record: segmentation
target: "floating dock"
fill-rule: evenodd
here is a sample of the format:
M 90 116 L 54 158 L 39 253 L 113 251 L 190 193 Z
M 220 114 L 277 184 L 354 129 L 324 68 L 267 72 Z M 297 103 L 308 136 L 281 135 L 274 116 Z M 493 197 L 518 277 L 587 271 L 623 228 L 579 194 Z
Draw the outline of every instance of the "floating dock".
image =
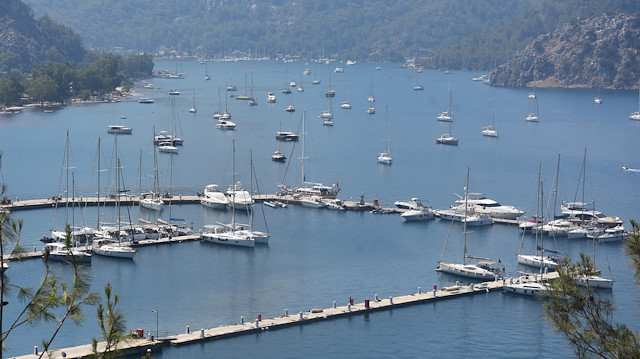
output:
M 149 349 L 153 352 L 161 349 L 160 343 L 178 346 L 198 343 L 242 335 L 254 334 L 266 330 L 273 330 L 327 320 L 368 313 L 375 311 L 388 310 L 405 306 L 457 298 L 464 296 L 502 290 L 505 285 L 514 283 L 518 281 L 527 282 L 555 279 L 559 276 L 557 272 L 541 274 L 533 274 L 529 277 L 509 278 L 494 281 L 464 285 L 457 285 L 423 292 L 419 287 L 417 293 L 381 299 L 376 294 L 372 300 L 366 299 L 362 302 L 355 304 L 351 298 L 347 305 L 337 306 L 335 300 L 331 308 L 320 308 L 290 314 L 286 308 L 283 316 L 265 319 L 259 318 L 247 321 L 241 318 L 240 323 L 193 331 L 187 329 L 185 333 L 169 336 L 157 341 L 142 338 L 120 345 L 121 349 L 128 354 L 143 353 Z M 50 358 L 86 358 L 91 355 L 91 345 L 84 345 L 75 347 L 60 349 L 51 352 Z M 16 359 L 33 359 L 39 356 L 32 354 L 18 357 Z

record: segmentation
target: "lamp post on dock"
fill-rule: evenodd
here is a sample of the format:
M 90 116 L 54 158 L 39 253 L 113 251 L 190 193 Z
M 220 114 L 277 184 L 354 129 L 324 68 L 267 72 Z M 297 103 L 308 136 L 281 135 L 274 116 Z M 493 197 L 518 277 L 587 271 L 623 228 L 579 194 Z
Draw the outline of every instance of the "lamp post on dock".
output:
M 159 326 L 158 325 L 159 321 L 158 323 L 159 310 L 156 308 L 157 309 L 153 309 L 150 311 L 156 313 L 156 326 L 155 339 L 158 339 L 159 335 L 158 330 Z

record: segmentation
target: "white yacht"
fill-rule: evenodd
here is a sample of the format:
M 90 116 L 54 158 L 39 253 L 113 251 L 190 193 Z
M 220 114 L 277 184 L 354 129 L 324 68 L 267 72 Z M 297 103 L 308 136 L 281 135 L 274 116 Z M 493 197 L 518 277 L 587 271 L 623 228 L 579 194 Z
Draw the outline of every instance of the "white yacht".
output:
M 254 201 L 251 196 L 250 192 L 243 188 L 240 181 L 237 181 L 234 185 L 230 185 L 225 194 L 229 202 L 228 205 L 236 209 L 252 209 Z
M 290 131 L 278 131 L 276 134 L 276 139 L 282 141 L 298 141 L 299 137 L 299 135 L 294 133 Z
M 341 108 L 344 109 L 351 109 L 351 106 L 349 102 L 347 101 L 343 101 L 340 105 Z
M 409 201 L 396 201 L 395 200 L 394 205 L 401 209 L 417 210 L 418 209 L 426 208 L 427 206 L 422 203 L 418 198 L 414 197 Z
M 453 116 L 448 112 L 450 111 L 444 111 L 436 116 L 436 118 L 438 121 L 449 122 L 453 121 Z
M 236 126 L 237 126 L 236 123 L 232 122 L 232 121 L 221 118 L 217 121 L 216 128 L 223 130 L 235 130 Z
M 561 210 L 564 215 L 568 216 L 567 220 L 574 222 L 594 222 L 601 226 L 610 227 L 614 227 L 622 224 L 623 222 L 619 217 L 613 216 L 605 216 L 601 211 L 596 211 L 593 205 L 593 202 L 589 203 L 583 202 L 563 202 L 561 204 Z
M 67 248 L 64 243 L 57 242 L 45 243 L 45 251 L 49 251 L 49 260 L 54 261 L 63 261 L 67 262 L 74 261 L 77 263 L 86 264 L 91 264 L 91 253 L 81 251 L 73 247 Z
M 626 238 L 629 234 L 623 226 L 621 225 L 614 227 L 605 229 L 604 233 L 598 235 L 595 238 L 601 242 L 620 241 Z
M 401 216 L 404 221 L 419 221 L 433 219 L 435 218 L 435 210 L 429 207 L 425 207 L 418 209 L 413 209 L 402 213 Z
M 595 105 L 596 104 L 601 104 L 603 103 L 603 99 L 599 96 L 596 96 L 593 101 Z
M 533 113 L 529 113 L 525 118 L 526 121 L 533 122 L 537 122 L 539 121 L 539 117 L 535 114 Z
M 210 184 L 205 187 L 203 195 L 200 201 L 202 205 L 206 206 L 206 207 L 222 209 L 229 205 L 229 201 L 225 195 L 219 190 L 219 186 L 216 184 Z
M 273 92 L 269 92 L 267 96 L 267 102 L 270 103 L 276 103 L 276 96 Z
M 489 215 L 493 218 L 510 219 L 515 219 L 525 213 L 513 206 L 502 205 L 494 200 L 484 197 L 482 193 L 469 193 L 469 198 L 460 197 L 456 202 L 459 205 L 464 205 L 465 201 L 468 203 L 469 208 L 472 212 Z
M 574 225 L 574 224 L 564 219 L 555 219 L 542 226 L 542 231 L 550 236 L 567 236 L 568 232 L 578 227 Z
M 328 205 L 322 201 L 322 198 L 318 196 L 313 195 L 311 196 L 304 196 L 300 197 L 299 201 L 302 206 L 313 208 L 320 208 L 325 207 Z
M 108 133 L 117 134 L 132 134 L 132 128 L 128 127 L 124 125 L 109 125 L 108 128 Z
M 490 216 L 485 214 L 473 213 L 470 211 L 465 211 L 464 205 L 460 206 L 454 207 L 448 209 L 436 211 L 437 215 L 444 220 L 450 220 L 458 222 L 462 222 L 468 226 L 477 226 L 488 225 L 493 224 L 493 220 Z

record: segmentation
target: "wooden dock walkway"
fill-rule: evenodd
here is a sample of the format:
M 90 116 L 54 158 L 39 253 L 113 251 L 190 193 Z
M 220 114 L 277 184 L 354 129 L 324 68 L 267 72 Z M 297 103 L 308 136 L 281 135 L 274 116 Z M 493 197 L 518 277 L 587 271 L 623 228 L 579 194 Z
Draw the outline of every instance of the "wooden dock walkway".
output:
M 241 318 L 241 323 L 193 331 L 162 338 L 162 342 L 177 346 L 191 344 L 237 336 L 256 333 L 266 330 L 273 330 L 327 320 L 384 310 L 390 310 L 396 308 L 441 300 L 458 298 L 464 296 L 501 290 L 507 284 L 516 283 L 520 278 L 506 278 L 502 280 L 445 287 L 438 290 L 422 291 L 419 287 L 416 293 L 394 297 L 384 298 L 378 298 L 376 294 L 372 300 L 366 299 L 362 302 L 338 306 L 334 302 L 331 308 L 321 308 L 290 314 L 286 309 L 283 316 L 259 320 L 255 319 L 247 321 Z M 59 349 L 52 353 L 51 358 L 63 358 L 62 354 L 64 351 L 66 358 L 85 358 L 91 354 L 89 344 L 70 348 Z M 121 345 L 122 350 L 126 350 L 130 353 L 141 353 L 148 349 L 157 350 L 162 348 L 150 346 L 159 343 L 143 339 L 139 339 L 132 342 Z M 557 272 L 541 274 L 533 274 L 529 277 L 521 278 L 522 282 L 526 282 L 555 279 L 559 276 Z M 38 357 L 34 355 L 19 356 L 17 359 L 31 359 Z

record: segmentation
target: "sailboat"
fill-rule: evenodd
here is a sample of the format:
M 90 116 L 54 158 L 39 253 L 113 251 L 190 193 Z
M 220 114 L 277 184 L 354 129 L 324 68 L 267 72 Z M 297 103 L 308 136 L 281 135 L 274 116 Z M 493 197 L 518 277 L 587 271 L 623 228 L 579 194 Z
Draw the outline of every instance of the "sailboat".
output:
M 526 121 L 534 122 L 538 122 L 539 121 L 538 110 L 538 106 L 537 97 L 532 97 L 534 106 L 533 108 L 533 112 L 528 114 L 525 118 Z
M 127 192 L 120 189 L 121 171 L 120 172 L 121 167 L 120 160 L 117 155 L 117 135 L 114 144 L 114 148 L 116 160 L 115 176 L 116 184 L 115 204 L 116 210 L 116 222 L 117 226 L 114 231 L 117 243 L 112 243 L 112 238 L 104 238 L 101 240 L 94 240 L 94 244 L 97 241 L 102 243 L 92 246 L 92 252 L 99 255 L 111 257 L 132 259 L 137 251 L 129 246 L 122 246 L 122 238 L 120 208 L 120 204 L 121 194 Z
M 255 247 L 255 240 L 250 233 L 236 230 L 235 213 L 236 207 L 232 205 L 232 222 L 230 226 L 220 225 L 209 225 L 205 226 L 203 231 L 201 234 L 201 239 L 206 242 L 235 246 L 250 247 Z M 232 140 L 233 172 L 233 182 L 235 185 L 235 140 Z M 235 203 L 235 191 L 231 192 L 232 199 Z
M 524 265 L 537 268 L 547 268 L 553 270 L 558 266 L 559 262 L 557 257 L 552 257 L 544 254 L 546 250 L 544 247 L 544 243 L 542 234 L 540 230 L 541 227 L 537 227 L 532 230 L 535 232 L 536 244 L 536 254 L 525 254 L 517 253 L 517 262 Z M 539 217 L 544 205 L 542 190 L 542 182 L 540 176 L 541 166 L 540 162 L 538 167 L 537 186 L 536 216 Z M 523 233 L 520 248 L 521 252 L 524 242 L 524 231 Z M 538 246 L 538 240 L 540 243 Z
M 449 122 L 449 133 L 445 133 L 440 136 L 440 137 L 436 138 L 436 143 L 439 144 L 453 145 L 457 146 L 458 144 L 458 139 L 452 136 L 451 133 L 451 122 Z
M 450 85 L 450 81 L 448 81 L 448 110 L 443 112 L 436 116 L 437 121 L 451 122 L 453 121 L 452 100 L 452 95 Z
M 587 262 L 593 264 L 593 268 L 588 268 L 591 269 L 591 273 L 585 274 L 576 278 L 576 283 L 580 286 L 589 286 L 590 288 L 611 289 L 615 280 L 613 277 L 609 278 L 602 277 L 599 270 L 595 269 L 595 259 L 596 253 L 595 249 L 596 237 L 592 238 L 593 246 L 593 262 Z M 608 271 L 611 271 L 610 266 Z M 604 249 L 604 242 L 603 247 Z
M 414 91 L 420 91 L 424 90 L 424 86 L 420 84 L 419 85 L 418 78 L 418 74 L 422 71 L 416 71 L 416 79 L 415 84 L 413 88 Z
M 302 178 L 300 187 L 288 187 L 283 184 L 279 184 L 278 187 L 285 195 L 304 196 L 317 196 L 323 198 L 335 198 L 340 190 L 340 189 L 337 183 L 331 186 L 327 186 L 320 183 L 306 182 L 304 162 L 306 158 L 305 155 L 305 138 L 306 132 L 305 126 L 306 110 L 303 110 L 302 119 L 302 141 L 301 148 L 302 146 L 301 159 L 301 170 Z
M 485 127 L 483 127 L 482 132 L 481 130 L 482 135 L 490 137 L 498 137 L 498 132 L 496 128 L 497 120 L 496 121 L 495 100 L 495 95 L 493 90 L 492 92 L 492 125 Z
M 252 73 L 252 77 L 250 93 L 250 97 L 249 102 L 248 101 L 249 106 L 254 106 L 258 105 L 258 101 L 254 98 L 253 93 L 254 84 L 253 81 L 253 71 Z
M 379 153 L 377 157 L 377 161 L 380 163 L 387 164 L 391 164 L 393 159 L 392 158 L 390 154 L 389 147 L 388 125 L 388 107 L 386 107 L 386 119 L 385 123 L 386 133 L 386 152 Z
M 244 92 L 242 95 L 238 95 L 236 96 L 236 100 L 249 100 L 252 98 L 246 94 L 247 86 L 247 76 L 245 72 L 245 81 Z
M 266 221 L 266 217 L 264 217 L 264 212 L 263 207 L 261 207 L 264 220 L 265 227 L 268 232 L 265 232 L 254 230 L 254 210 L 247 208 L 247 210 L 249 217 L 249 225 L 240 224 L 236 224 L 235 227 L 238 233 L 247 235 L 252 236 L 256 244 L 268 244 L 270 236 L 268 230 Z M 256 178 L 256 186 L 257 184 L 257 178 L 255 175 L 255 170 L 253 164 L 252 155 L 252 151 L 250 151 L 250 170 L 251 174 L 250 187 L 250 193 L 253 193 L 253 179 Z
M 168 135 L 163 131 L 159 134 L 154 134 L 154 144 L 157 144 L 159 152 L 172 153 L 177 153 L 178 149 L 177 145 L 182 145 L 183 141 L 182 139 L 176 136 L 176 119 L 175 102 L 175 98 L 172 98 L 172 112 L 171 116 L 172 128 L 172 134 Z
M 208 73 L 208 61 L 205 61 L 205 73 L 204 80 L 210 80 L 211 78 Z
M 329 72 L 328 83 L 328 89 L 325 93 L 325 96 L 328 97 L 335 97 L 335 92 L 332 88 L 331 90 L 331 72 Z
M 327 110 L 322 111 L 319 117 L 323 119 L 323 123 L 321 123 L 325 126 L 332 126 L 334 125 L 333 116 L 332 97 L 328 97 L 329 99 L 329 109 Z
M 157 158 L 157 151 L 154 145 L 154 186 L 152 191 L 147 193 L 141 194 L 139 202 L 141 207 L 149 209 L 156 211 L 162 211 L 164 204 L 163 198 L 162 200 L 159 189 L 159 180 Z
M 442 256 L 444 255 L 449 237 L 448 235 L 439 261 L 438 266 L 435 270 L 441 272 L 478 280 L 491 281 L 502 278 L 502 273 L 497 269 L 491 266 L 495 262 L 492 262 L 487 258 L 476 257 L 470 256 L 467 249 L 466 230 L 466 220 L 463 223 L 463 258 L 462 263 L 458 263 L 446 262 L 442 260 Z M 467 167 L 467 171 L 465 189 L 465 198 L 468 198 L 469 171 L 469 167 Z M 469 263 L 467 259 L 473 259 L 480 260 L 476 263 Z M 467 214 L 467 203 L 465 203 L 465 218 Z
M 292 92 L 289 86 L 287 86 L 288 68 L 285 61 L 285 84 L 283 89 L 281 92 L 284 94 L 291 94 Z
M 295 108 L 292 101 L 292 94 L 290 94 L 290 103 L 285 110 L 285 111 L 290 112 L 295 112 Z
M 629 117 L 629 119 L 634 120 L 640 120 L 640 85 L 638 90 L 639 94 L 638 103 L 638 111 L 636 112 L 632 112 Z
M 375 102 L 375 98 L 373 94 L 373 74 L 371 78 L 370 90 L 370 94 L 367 99 L 370 105 L 366 111 L 367 114 L 372 115 L 376 113 L 374 105 L 373 107 L 373 102 Z
M 194 89 L 193 96 L 193 104 L 192 108 L 189 109 L 189 112 L 192 113 L 197 113 L 197 111 L 195 103 L 195 91 Z
M 217 122 L 216 124 L 216 128 L 224 130 L 234 130 L 236 126 L 237 126 L 235 122 L 231 121 L 231 117 L 232 117 L 229 111 L 228 110 L 228 96 L 225 96 L 225 112 L 219 117 Z
M 347 99 L 339 104 L 342 109 L 351 109 L 351 105 L 349 101 L 349 87 L 348 76 L 347 78 L 347 92 L 346 90 L 347 95 Z

